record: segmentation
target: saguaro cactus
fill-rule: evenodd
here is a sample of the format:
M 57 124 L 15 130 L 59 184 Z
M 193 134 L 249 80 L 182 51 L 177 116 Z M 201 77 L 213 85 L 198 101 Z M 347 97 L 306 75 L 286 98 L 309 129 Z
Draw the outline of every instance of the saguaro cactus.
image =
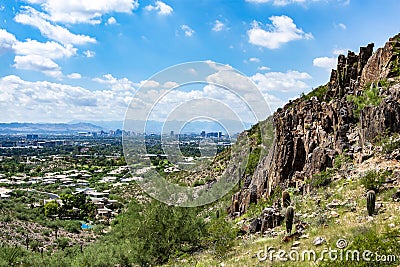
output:
M 373 190 L 369 190 L 367 194 L 367 207 L 368 215 L 371 216 L 374 214 L 375 208 L 376 195 L 374 191 Z
M 287 191 L 283 191 L 282 194 L 282 199 L 283 207 L 287 207 L 290 206 L 291 202 L 290 195 Z
M 255 185 L 253 185 L 250 191 L 250 203 L 253 203 L 257 204 L 257 186 Z
M 292 206 L 288 206 L 286 210 L 286 217 L 285 215 L 286 221 L 286 230 L 288 234 L 290 234 L 292 230 L 294 215 L 294 208 Z

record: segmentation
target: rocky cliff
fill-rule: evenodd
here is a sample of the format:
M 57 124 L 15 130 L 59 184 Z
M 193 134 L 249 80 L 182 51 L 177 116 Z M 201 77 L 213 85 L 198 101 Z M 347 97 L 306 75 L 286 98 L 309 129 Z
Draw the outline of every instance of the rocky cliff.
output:
M 262 198 L 268 198 L 274 193 L 288 187 L 294 187 L 306 194 L 310 189 L 310 181 L 315 174 L 333 166 L 336 155 L 344 153 L 355 160 L 361 162 L 370 155 L 373 141 L 384 134 L 389 134 L 400 131 L 400 34 L 388 40 L 384 47 L 373 52 L 374 44 L 369 44 L 365 47 L 361 47 L 358 54 L 349 51 L 347 55 L 339 55 L 337 69 L 331 72 L 330 80 L 326 85 L 318 87 L 307 95 L 304 95 L 275 112 L 272 117 L 275 131 L 273 144 L 266 156 L 261 158 L 259 163 L 251 176 L 243 177 L 245 181 L 239 192 L 233 195 L 230 210 L 232 215 L 244 214 L 250 203 Z

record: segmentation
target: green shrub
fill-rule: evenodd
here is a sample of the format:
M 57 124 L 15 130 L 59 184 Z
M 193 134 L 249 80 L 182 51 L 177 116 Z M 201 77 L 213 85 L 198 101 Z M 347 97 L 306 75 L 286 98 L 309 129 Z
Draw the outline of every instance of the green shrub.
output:
M 169 206 L 154 200 L 143 206 L 134 201 L 129 204 L 128 211 L 119 218 L 119 223 L 110 234 L 110 238 L 116 242 L 121 242 L 121 239 L 130 243 L 131 258 L 134 263 L 140 265 L 157 265 L 165 263 L 169 261 L 171 257 L 175 257 L 188 252 L 197 250 L 200 246 L 200 242 L 206 231 L 204 220 L 198 217 L 195 208 L 188 208 Z
M 387 154 L 389 154 L 393 152 L 395 150 L 400 148 L 400 135 L 397 133 L 396 133 L 392 135 L 386 134 L 377 138 L 378 139 L 377 144 L 381 146 L 382 146 L 383 152 Z
M 314 89 L 309 93 L 306 96 L 303 92 L 300 96 L 302 100 L 309 100 L 313 97 L 316 96 L 319 101 L 323 101 L 326 96 L 327 90 L 328 92 L 328 86 L 327 84 L 318 87 Z
M 308 183 L 312 186 L 310 187 L 316 188 L 326 186 L 330 184 L 332 180 L 332 176 L 334 172 L 334 170 L 332 169 L 327 169 L 325 170 L 313 175 L 311 179 L 307 180 L 307 184 Z
M 224 258 L 230 250 L 231 250 L 235 243 L 234 241 L 237 236 L 238 232 L 232 223 L 225 220 L 223 215 L 221 218 L 216 218 L 211 221 L 207 226 L 207 236 L 203 239 L 206 247 L 210 247 L 215 257 L 220 258 Z
M 79 233 L 81 229 L 81 223 L 78 221 L 65 221 L 65 223 L 63 225 L 64 229 L 69 232 L 72 233 Z
M 261 147 L 258 147 L 253 149 L 252 150 L 249 155 L 245 171 L 245 174 L 250 174 L 251 176 L 254 172 L 259 162 L 260 158 Z
M 60 249 L 63 250 L 69 245 L 70 239 L 68 238 L 58 238 L 56 241 L 57 244 Z
M 24 257 L 25 253 L 25 252 L 22 248 L 18 247 L 5 246 L 1 246 L 0 249 L 0 266 L 16 266 L 18 262 L 20 262 L 23 257 Z
M 386 180 L 387 177 L 391 175 L 391 172 L 387 171 L 381 172 L 373 170 L 371 170 L 366 172 L 364 176 L 360 179 L 360 183 L 364 186 L 366 190 L 373 190 L 378 193 L 380 189 Z
M 205 184 L 205 181 L 203 180 L 196 180 L 193 185 L 193 187 L 201 186 Z
M 352 161 L 350 157 L 344 154 L 340 154 L 336 156 L 334 162 L 334 167 L 335 169 L 339 169 L 346 163 L 348 163 Z
M 375 86 L 370 86 L 365 90 L 364 90 L 360 96 L 350 95 L 347 96 L 347 101 L 353 102 L 356 106 L 356 109 L 353 110 L 354 116 L 357 118 L 359 118 L 361 110 L 362 110 L 367 106 L 377 106 L 381 103 L 382 99 L 382 98 L 379 93 L 379 88 Z

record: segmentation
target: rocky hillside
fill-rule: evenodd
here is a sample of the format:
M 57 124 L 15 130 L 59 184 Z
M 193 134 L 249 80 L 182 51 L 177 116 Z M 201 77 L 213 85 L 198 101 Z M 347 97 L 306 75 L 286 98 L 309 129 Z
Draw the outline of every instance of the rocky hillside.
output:
M 337 69 L 332 70 L 330 80 L 327 84 L 319 87 L 308 94 L 304 95 L 275 112 L 272 118 L 275 130 L 274 139 L 271 147 L 260 160 L 253 173 L 243 177 L 240 190 L 232 198 L 232 206 L 228 209 L 232 216 L 243 215 L 248 209 L 250 202 L 256 202 L 261 198 L 265 199 L 289 187 L 296 188 L 304 194 L 310 191 L 313 186 L 318 186 L 315 175 L 333 166 L 339 155 L 346 155 L 357 163 L 361 163 L 371 157 L 374 152 L 374 144 L 384 138 L 400 131 L 400 34 L 388 40 L 385 46 L 373 52 L 374 44 L 369 44 L 365 47 L 361 47 L 358 54 L 349 51 L 347 55 L 339 55 Z M 397 155 L 388 155 L 393 157 Z

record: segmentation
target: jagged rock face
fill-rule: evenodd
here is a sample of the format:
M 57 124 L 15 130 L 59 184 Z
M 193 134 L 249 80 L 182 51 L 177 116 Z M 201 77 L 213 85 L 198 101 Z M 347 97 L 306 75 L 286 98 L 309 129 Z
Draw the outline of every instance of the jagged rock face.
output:
M 354 104 L 346 100 L 348 95 L 357 95 L 364 89 L 366 84 L 380 79 L 393 77 L 399 58 L 397 50 L 400 45 L 400 38 L 396 37 L 391 39 L 384 47 L 373 54 L 374 43 L 361 48 L 358 55 L 350 51 L 347 56 L 339 55 L 337 70 L 333 70 L 324 96 L 320 99 L 313 97 L 308 100 L 300 98 L 288 104 L 283 108 L 274 113 L 273 118 L 275 130 L 274 142 L 267 157 L 261 159 L 252 177 L 246 179 L 246 187 L 244 187 L 232 197 L 232 203 L 238 201 L 237 215 L 243 214 L 247 209 L 250 202 L 254 200 L 255 191 L 258 198 L 269 197 L 276 188 L 296 187 L 306 193 L 309 189 L 305 181 L 313 175 L 332 166 L 336 154 L 345 152 L 349 154 L 360 152 L 367 141 L 373 140 L 377 135 L 386 131 L 400 132 L 400 85 L 386 92 L 385 98 L 378 107 L 367 107 L 361 112 L 359 127 L 353 113 Z M 234 205 L 229 209 L 234 211 Z
M 365 47 L 361 47 L 358 55 L 351 51 L 348 52 L 348 56 L 346 57 L 343 55 L 339 55 L 337 68 L 336 70 L 332 70 L 329 85 L 329 90 L 327 94 L 325 99 L 330 98 L 342 98 L 345 93 L 353 92 L 359 86 L 364 67 L 365 67 L 370 57 L 372 56 L 374 44 L 372 43 Z
M 365 146 L 367 142 L 373 141 L 377 137 L 378 137 L 387 132 L 400 132 L 400 105 L 399 101 L 400 83 L 391 88 L 391 90 L 378 107 L 369 106 L 364 108 L 361 113 L 360 118 L 360 143 L 361 147 Z
M 399 75 L 394 71 L 395 66 L 399 61 L 399 57 L 400 43 L 399 41 L 400 37 L 399 35 L 392 38 L 385 44 L 384 48 L 379 48 L 370 59 L 365 66 L 365 70 L 361 74 L 361 78 L 360 85 L 363 86 L 372 81 L 375 81 L 386 78 L 391 78 Z

